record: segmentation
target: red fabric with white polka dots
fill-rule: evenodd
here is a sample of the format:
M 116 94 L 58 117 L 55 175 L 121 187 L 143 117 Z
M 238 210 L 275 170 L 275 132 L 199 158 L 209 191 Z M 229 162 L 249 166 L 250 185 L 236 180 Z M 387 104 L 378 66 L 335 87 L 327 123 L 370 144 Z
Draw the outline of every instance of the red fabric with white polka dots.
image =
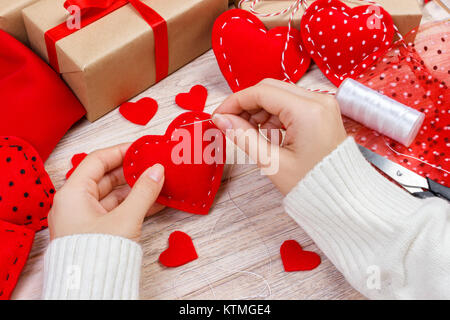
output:
M 348 77 L 353 78 L 360 74 L 376 61 L 391 45 L 394 33 L 393 21 L 389 13 L 379 6 L 371 5 L 362 5 L 352 9 L 339 0 L 318 0 L 309 6 L 301 20 L 301 32 L 304 45 L 311 57 L 328 79 L 337 86 Z
M 358 78 L 360 82 L 406 105 L 416 109 L 424 113 L 426 117 L 423 126 L 415 140 L 408 148 L 346 118 L 346 126 L 349 133 L 355 137 L 357 142 L 423 176 L 428 177 L 440 183 L 450 187 L 450 91 L 448 87 L 450 80 L 450 22 L 446 22 L 435 22 L 423 25 L 417 30 L 411 31 L 405 38 L 408 50 L 401 44 L 395 46 L 375 65 Z

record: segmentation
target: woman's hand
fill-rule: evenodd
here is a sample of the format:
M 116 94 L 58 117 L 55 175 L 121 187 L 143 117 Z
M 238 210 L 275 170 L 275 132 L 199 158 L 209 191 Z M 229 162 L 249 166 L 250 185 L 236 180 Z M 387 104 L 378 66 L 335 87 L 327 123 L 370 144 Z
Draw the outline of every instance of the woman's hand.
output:
M 139 240 L 143 221 L 146 215 L 153 214 L 161 210 L 164 206 L 155 203 L 164 182 L 164 167 L 158 164 L 146 170 L 141 176 L 132 189 L 126 184 L 123 172 L 122 163 L 129 144 L 124 144 L 118 146 L 96 151 L 88 155 L 71 176 L 65 184 L 55 195 L 53 206 L 48 216 L 50 235 L 50 239 L 76 234 L 92 233 L 118 235 L 135 241 Z
M 214 112 L 213 120 L 217 127 L 223 131 L 261 167 L 266 167 L 271 165 L 261 161 L 258 155 L 258 145 L 267 144 L 266 140 L 259 134 L 258 127 L 269 130 L 267 134 L 268 138 L 272 140 L 271 129 L 286 129 L 284 142 L 282 146 L 272 144 L 267 146 L 272 154 L 278 151 L 279 159 L 279 167 L 275 174 L 270 174 L 269 177 L 282 193 L 286 194 L 319 162 L 345 140 L 346 135 L 337 101 L 333 97 L 323 94 L 310 92 L 293 85 L 273 79 L 265 79 L 256 85 L 236 93 L 227 98 Z

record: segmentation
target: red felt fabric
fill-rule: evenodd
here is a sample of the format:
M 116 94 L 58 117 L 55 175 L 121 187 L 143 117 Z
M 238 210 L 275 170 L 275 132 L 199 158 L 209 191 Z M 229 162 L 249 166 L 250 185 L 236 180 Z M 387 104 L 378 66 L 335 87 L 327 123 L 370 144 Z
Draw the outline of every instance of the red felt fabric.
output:
M 169 247 L 164 251 L 160 254 L 159 259 L 160 263 L 167 267 L 178 267 L 186 264 L 198 258 L 197 253 L 191 238 L 188 234 L 180 231 L 174 231 L 169 237 Z
M 19 226 L 0 220 L 0 300 L 9 300 L 16 285 L 22 270 L 27 260 L 34 238 L 34 231 L 22 226 Z
M 72 167 L 66 174 L 66 179 L 69 179 L 70 177 L 79 165 L 84 159 L 87 155 L 86 153 L 80 153 L 74 155 L 71 160 Z
M 0 30 L 0 97 L 1 101 L 0 108 L 1 112 L 0 123 L 0 135 L 20 137 L 30 143 L 39 153 L 44 162 L 61 138 L 71 126 L 85 114 L 85 110 L 73 94 L 52 69 L 30 50 L 12 37 Z
M 319 255 L 313 252 L 309 251 L 304 251 L 298 242 L 294 240 L 287 240 L 281 245 L 280 250 L 281 257 L 285 271 L 287 272 L 302 271 L 306 271 L 314 269 L 321 264 L 321 259 Z
M 203 111 L 205 107 L 208 94 L 207 90 L 204 86 L 200 85 L 194 85 L 188 93 L 181 93 L 177 95 L 175 100 L 178 106 L 184 109 L 194 111 Z
M 123 164 L 124 174 L 128 184 L 132 186 L 143 172 L 152 165 L 159 163 L 165 167 L 165 182 L 162 190 L 157 200 L 160 204 L 191 213 L 204 215 L 208 213 L 220 185 L 226 156 L 226 143 L 224 135 L 211 121 L 199 121 L 210 119 L 211 115 L 201 112 L 187 112 L 177 117 L 169 126 L 164 136 L 150 135 L 144 136 L 132 144 L 126 153 Z M 215 156 L 214 158 L 204 157 L 203 154 Z M 186 147 L 181 151 L 181 146 Z
M 7 221 L 19 225 L 23 225 L 32 230 L 37 231 L 43 228 L 47 227 L 47 215 L 52 205 L 55 190 L 53 185 L 36 150 L 26 142 L 16 137 L 0 137 L 0 220 Z
M 126 102 L 120 106 L 119 111 L 125 119 L 135 124 L 144 126 L 153 118 L 156 113 L 158 109 L 158 103 L 152 98 L 147 97 L 143 98 L 136 102 Z
M 358 6 L 352 9 L 339 0 L 318 0 L 309 6 L 301 20 L 301 32 L 304 46 L 320 69 L 331 82 L 337 86 L 348 77 L 355 78 L 376 61 L 391 45 L 394 33 L 393 21 L 389 13 L 379 6 L 369 5 Z
M 444 21 L 422 24 L 418 30 L 413 30 L 405 36 L 406 48 L 400 43 L 394 46 L 374 65 L 357 79 L 361 83 L 385 95 L 425 114 L 425 120 L 416 138 L 411 145 L 407 147 L 360 125 L 349 119 L 345 119 L 349 134 L 353 135 L 358 143 L 423 176 L 450 187 L 450 91 L 448 87 L 450 80 L 450 60 L 447 55 L 450 50 L 450 24 Z
M 256 84 L 264 78 L 285 79 L 281 65 L 283 51 L 287 37 L 288 27 L 277 27 L 268 31 L 260 20 L 254 15 L 247 11 L 239 9 L 232 9 L 219 16 L 214 25 L 212 36 L 212 46 L 221 71 L 233 92 L 235 92 Z M 288 74 L 293 82 L 297 82 L 306 71 L 310 63 L 310 59 L 302 44 L 300 33 L 297 29 L 291 29 L 291 37 L 284 63 Z

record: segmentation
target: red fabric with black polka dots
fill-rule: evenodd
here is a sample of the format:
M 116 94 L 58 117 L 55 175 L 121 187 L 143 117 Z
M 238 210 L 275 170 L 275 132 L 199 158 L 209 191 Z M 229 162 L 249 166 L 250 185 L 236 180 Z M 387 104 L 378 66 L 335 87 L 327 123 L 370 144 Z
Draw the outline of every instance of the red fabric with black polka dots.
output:
M 37 231 L 47 227 L 47 215 L 51 207 L 55 190 L 53 185 L 36 150 L 28 143 L 16 137 L 0 137 L 0 220 L 5 221 L 19 225 L 25 225 L 29 230 Z
M 356 123 L 348 119 L 345 121 L 348 132 L 355 137 L 357 142 L 423 176 L 428 177 L 440 183 L 450 187 L 450 91 L 448 87 L 450 80 L 450 22 L 432 22 L 424 25 L 417 30 L 411 31 L 405 38 L 408 50 L 401 44 L 394 46 L 377 64 L 373 66 L 358 79 L 363 84 L 424 113 L 426 117 L 423 125 L 417 137 L 410 147 L 406 147 Z
M 12 293 L 16 285 L 22 270 L 26 263 L 34 238 L 35 232 L 25 227 L 13 224 L 0 220 L 0 300 L 5 300 L 10 299 Z

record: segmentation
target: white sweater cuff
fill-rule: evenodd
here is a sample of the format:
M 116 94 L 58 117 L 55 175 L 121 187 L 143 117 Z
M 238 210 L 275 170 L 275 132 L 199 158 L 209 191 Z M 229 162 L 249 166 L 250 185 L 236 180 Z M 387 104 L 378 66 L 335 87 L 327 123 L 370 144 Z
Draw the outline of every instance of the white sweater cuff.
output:
M 135 242 L 121 237 L 102 234 L 79 234 L 55 239 L 50 244 L 45 256 L 43 299 L 138 299 L 139 293 L 139 282 L 142 257 L 142 248 Z
M 386 246 L 391 244 L 395 238 L 401 235 L 409 216 L 418 210 L 422 202 L 380 175 L 364 158 L 360 152 L 353 138 L 347 138 L 340 146 L 318 164 L 286 197 L 284 201 L 286 210 L 295 221 L 301 225 L 333 263 L 360 292 L 366 292 L 365 288 L 360 287 L 366 282 L 361 277 L 367 274 L 367 269 L 377 260 L 377 255 L 387 255 Z

